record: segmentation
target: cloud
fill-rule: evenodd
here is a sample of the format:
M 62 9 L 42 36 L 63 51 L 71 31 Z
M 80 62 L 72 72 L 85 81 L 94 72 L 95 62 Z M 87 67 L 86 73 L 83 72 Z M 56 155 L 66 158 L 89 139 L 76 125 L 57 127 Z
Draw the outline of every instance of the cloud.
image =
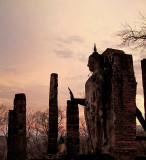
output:
M 80 43 L 84 43 L 85 41 L 86 40 L 82 37 L 77 35 L 73 35 L 66 37 L 59 37 L 56 35 L 50 35 L 49 38 L 44 39 L 50 42 L 53 40 L 60 43 L 67 44 Z
M 80 55 L 78 59 L 78 60 L 82 62 L 87 63 L 87 57 L 84 55 Z
M 32 85 L 30 84 L 24 87 L 18 87 L 14 86 L 8 87 L 10 86 L 4 86 L 0 85 L 0 102 L 5 102 L 5 101 L 10 103 L 11 105 L 13 102 L 13 100 L 15 96 L 15 94 L 20 93 L 25 93 L 26 95 L 27 106 L 30 107 L 45 107 L 45 109 L 48 105 L 48 98 L 49 94 L 48 89 L 49 91 L 49 86 L 45 85 Z
M 73 42 L 78 43 L 84 43 L 85 41 L 82 37 L 75 35 L 74 36 L 70 36 L 63 41 L 65 43 L 75 43 Z
M 58 57 L 63 58 L 73 58 L 74 53 L 72 53 L 74 52 L 68 49 L 59 49 L 61 50 L 57 49 L 53 51 L 57 54 Z
M 5 74 L 3 73 L 10 74 L 12 73 L 17 74 L 21 72 L 21 71 L 18 67 L 17 69 L 13 67 L 10 67 L 0 66 L 0 73 Z
M 14 95 L 15 91 L 14 91 L 13 87 L 6 86 L 2 86 L 1 84 L 0 89 L 0 99 L 11 99 Z
M 64 78 L 67 80 L 83 80 L 85 76 L 81 75 L 77 75 L 79 76 L 71 76 Z

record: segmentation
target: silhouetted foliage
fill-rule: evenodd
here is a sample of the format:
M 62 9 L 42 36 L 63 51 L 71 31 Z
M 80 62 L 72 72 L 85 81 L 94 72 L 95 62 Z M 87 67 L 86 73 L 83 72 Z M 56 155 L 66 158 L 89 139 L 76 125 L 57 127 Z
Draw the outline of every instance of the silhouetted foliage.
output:
M 43 157 L 47 156 L 48 142 L 48 133 L 49 125 L 48 127 L 49 121 L 48 123 L 49 117 L 49 112 L 48 110 L 44 111 L 40 111 L 28 110 L 27 113 L 27 155 L 29 159 L 36 159 L 45 158 Z M 59 119 L 58 124 L 59 122 L 58 126 L 59 136 L 63 134 L 65 134 L 66 131 L 64 127 L 63 121 L 65 117 L 64 115 L 64 111 L 60 109 L 59 108 L 58 115 Z
M 3 134 L 6 138 L 7 140 L 8 132 L 8 106 L 7 106 L 3 104 L 1 104 L 0 107 L 0 130 L 1 134 Z
M 116 36 L 120 37 L 122 42 L 121 42 L 120 46 L 134 46 L 135 49 L 139 48 L 143 50 L 146 48 L 146 17 L 144 15 L 140 14 L 141 16 L 141 22 L 139 28 L 139 29 L 131 27 L 132 26 L 127 23 L 124 26 L 123 24 L 123 29 L 116 34 Z

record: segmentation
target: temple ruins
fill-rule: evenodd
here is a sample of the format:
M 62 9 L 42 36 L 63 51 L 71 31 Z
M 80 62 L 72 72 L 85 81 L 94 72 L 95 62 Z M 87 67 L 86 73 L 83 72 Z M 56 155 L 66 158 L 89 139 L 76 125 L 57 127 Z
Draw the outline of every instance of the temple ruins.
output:
M 14 109 L 9 111 L 9 116 L 8 133 L 8 149 L 7 160 L 26 160 L 26 99 L 25 94 L 21 93 L 22 94 L 15 94 L 14 103 Z
M 67 114 L 66 113 L 67 117 L 67 154 L 73 156 L 77 156 L 79 153 L 79 148 L 80 150 L 79 145 L 79 113 L 78 106 L 77 104 L 72 102 L 73 101 L 68 100 L 67 103 L 67 112 L 66 110 Z
M 50 82 L 50 86 L 49 103 L 49 134 L 48 139 L 49 137 L 48 142 L 48 153 L 51 154 L 56 154 L 57 152 L 57 148 L 58 132 L 58 75 L 54 73 L 52 73 L 51 76 Z
M 130 55 L 125 54 L 123 51 L 111 49 L 107 49 L 107 50 L 103 52 L 102 56 L 104 57 L 104 91 L 103 96 L 104 94 L 103 103 L 103 108 L 105 112 L 105 119 L 104 117 L 105 125 L 105 134 L 106 142 L 103 148 L 103 152 L 107 152 L 112 155 L 118 160 L 134 160 L 136 155 L 136 140 L 135 142 L 136 136 L 136 116 L 135 118 L 136 112 L 136 82 L 133 67 L 133 63 L 132 56 Z
M 102 55 L 98 54 L 95 45 L 94 51 L 89 57 L 88 65 L 89 69 L 93 73 L 86 82 L 85 87 L 85 101 L 84 105 L 85 113 L 86 124 L 88 130 L 91 153 L 95 154 L 104 153 L 111 155 L 118 160 L 134 160 L 136 155 L 136 119 L 136 82 L 134 74 L 132 56 L 126 54 L 122 51 L 113 49 L 108 49 L 104 51 Z M 72 96 L 74 101 L 78 101 L 78 104 L 81 104 L 81 100 Z
M 133 59 L 132 55 L 126 54 L 121 50 L 107 48 L 101 55 L 97 51 L 96 46 L 94 46 L 94 52 L 89 56 L 88 63 L 89 70 L 92 74 L 87 80 L 85 84 L 85 98 L 75 98 L 69 87 L 70 98 L 67 102 L 66 109 L 66 127 L 67 131 L 66 140 L 66 144 L 67 155 L 64 155 L 62 159 L 67 160 L 85 159 L 102 160 L 141 160 L 136 154 L 136 138 L 136 116 L 146 132 L 146 119 L 142 115 L 136 104 L 136 89 L 137 85 L 133 65 Z M 8 148 L 8 160 L 26 160 L 26 99 L 25 94 L 16 94 L 14 101 L 14 109 L 9 111 Z M 49 105 L 48 136 L 48 155 L 46 155 L 46 159 L 57 159 L 58 151 L 58 74 L 52 72 L 50 80 Z M 89 153 L 84 155 L 80 155 L 79 114 L 79 105 L 84 108 L 84 113 L 88 134 L 88 145 L 90 146 Z M 146 111 L 146 58 L 141 61 L 142 76 L 144 95 L 144 105 Z

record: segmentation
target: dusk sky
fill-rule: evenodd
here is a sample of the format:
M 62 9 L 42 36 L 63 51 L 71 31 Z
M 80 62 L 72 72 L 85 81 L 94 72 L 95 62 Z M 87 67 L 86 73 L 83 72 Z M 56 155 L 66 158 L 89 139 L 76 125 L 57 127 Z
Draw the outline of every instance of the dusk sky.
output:
M 76 98 L 77 97 L 84 97 L 85 83 L 88 78 L 89 72 L 87 65 L 88 57 L 93 51 L 93 46 L 96 42 L 97 50 L 100 54 L 108 48 L 122 49 L 125 53 L 133 55 L 136 80 L 138 82 L 137 89 L 137 105 L 143 113 L 144 108 L 142 81 L 140 61 L 144 58 L 146 58 L 146 51 L 134 50 L 129 47 L 121 48 L 117 46 L 121 40 L 114 34 L 123 28 L 122 24 L 129 23 L 132 27 L 140 26 L 140 12 L 146 16 L 145 10 L 146 6 L 146 0 L 0 0 L 0 76 L 0 102 L 9 104 L 11 107 L 13 104 L 13 98 L 16 93 L 25 93 L 27 98 L 27 107 L 38 108 L 44 109 L 48 108 L 50 76 L 51 73 L 58 73 L 59 87 L 59 106 L 66 106 L 66 102 L 69 98 L 68 85 L 72 90 Z

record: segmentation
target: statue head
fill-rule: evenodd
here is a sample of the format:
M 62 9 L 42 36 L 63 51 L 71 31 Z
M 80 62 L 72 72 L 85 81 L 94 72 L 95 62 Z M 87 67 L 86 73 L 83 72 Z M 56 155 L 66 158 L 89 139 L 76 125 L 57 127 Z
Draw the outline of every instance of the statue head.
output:
M 94 51 L 89 57 L 87 66 L 88 66 L 90 71 L 93 72 L 94 72 L 96 68 L 97 70 L 100 66 L 101 68 L 101 62 L 102 62 L 101 58 L 101 54 L 100 56 L 98 52 L 97 51 L 95 43 L 94 45 Z

